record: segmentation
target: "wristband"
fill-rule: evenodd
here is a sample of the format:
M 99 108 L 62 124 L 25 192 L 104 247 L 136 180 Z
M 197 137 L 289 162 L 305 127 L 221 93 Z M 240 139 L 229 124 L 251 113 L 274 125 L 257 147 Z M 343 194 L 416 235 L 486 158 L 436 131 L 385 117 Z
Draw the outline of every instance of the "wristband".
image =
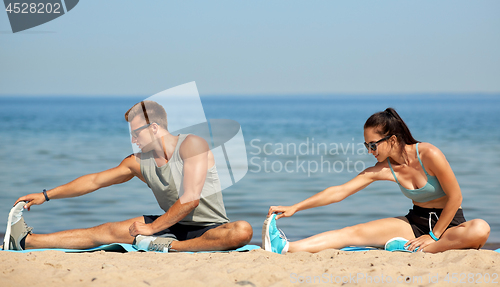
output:
M 429 233 L 429 234 L 433 240 L 437 241 L 440 239 L 438 238 L 433 234 L 432 230 L 431 229 Z
M 44 196 L 46 201 L 48 202 L 50 200 L 46 192 L 46 189 L 44 189 L 42 193 L 43 193 Z

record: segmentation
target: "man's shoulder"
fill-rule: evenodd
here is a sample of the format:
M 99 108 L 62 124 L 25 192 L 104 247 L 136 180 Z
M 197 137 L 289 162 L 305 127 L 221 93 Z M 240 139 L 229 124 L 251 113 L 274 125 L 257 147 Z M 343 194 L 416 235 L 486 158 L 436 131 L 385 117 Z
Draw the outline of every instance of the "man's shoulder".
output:
M 207 141 L 203 138 L 199 136 L 191 134 L 190 134 L 186 136 L 184 140 L 181 144 L 179 148 L 179 152 L 183 158 L 184 155 L 191 156 L 201 153 L 206 152 L 210 149 L 209 148 Z
M 135 167 L 140 164 L 139 161 L 140 163 L 141 154 L 139 153 L 137 154 L 132 154 L 126 157 L 121 163 L 121 165 L 123 165 L 131 167 Z
M 189 134 L 185 135 L 185 140 L 181 143 L 181 146 L 187 143 L 196 144 L 203 143 L 207 144 L 207 141 L 203 138 L 199 136 L 193 134 Z

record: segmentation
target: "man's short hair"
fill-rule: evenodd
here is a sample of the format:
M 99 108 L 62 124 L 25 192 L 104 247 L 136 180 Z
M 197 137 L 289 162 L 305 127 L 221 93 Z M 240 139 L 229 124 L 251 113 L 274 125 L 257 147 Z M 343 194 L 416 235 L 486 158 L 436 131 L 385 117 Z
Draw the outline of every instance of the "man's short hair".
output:
M 136 104 L 125 113 L 125 118 L 127 122 L 131 122 L 136 116 L 141 116 L 145 119 L 147 124 L 154 123 L 158 124 L 158 125 L 167 130 L 168 130 L 167 125 L 167 115 L 163 107 L 159 104 L 153 101 L 142 101 Z

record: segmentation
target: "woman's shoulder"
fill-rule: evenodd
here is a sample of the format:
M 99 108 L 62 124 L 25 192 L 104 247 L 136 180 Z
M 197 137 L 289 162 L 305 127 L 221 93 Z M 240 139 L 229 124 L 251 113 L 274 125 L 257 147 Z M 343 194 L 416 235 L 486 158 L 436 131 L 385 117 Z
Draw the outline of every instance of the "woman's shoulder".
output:
M 449 164 L 445 156 L 440 149 L 433 145 L 429 143 L 419 143 L 419 152 L 421 160 L 426 169 L 430 174 L 434 176 L 438 171 L 443 169 L 449 166 Z
M 418 151 L 421 158 L 432 159 L 438 157 L 438 158 L 444 156 L 440 149 L 433 145 L 433 144 L 425 142 L 420 142 L 418 145 Z
M 378 162 L 373 166 L 367 168 L 361 173 L 367 175 L 368 175 L 374 180 L 392 180 L 393 177 L 389 167 L 388 159 L 383 160 L 385 161 L 379 162 Z

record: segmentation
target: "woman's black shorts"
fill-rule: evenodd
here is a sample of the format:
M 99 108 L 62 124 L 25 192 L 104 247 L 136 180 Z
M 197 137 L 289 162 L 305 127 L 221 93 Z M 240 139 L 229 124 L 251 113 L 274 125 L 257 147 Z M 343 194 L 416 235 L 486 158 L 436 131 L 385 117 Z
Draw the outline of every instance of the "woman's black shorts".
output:
M 408 220 L 411 226 L 415 236 L 417 238 L 425 234 L 429 234 L 430 231 L 429 226 L 429 218 L 431 212 L 435 212 L 439 218 L 443 209 L 424 208 L 414 205 L 413 208 L 409 210 L 409 213 L 405 216 Z M 447 228 L 457 226 L 462 223 L 467 222 L 463 214 L 463 211 L 460 207 L 457 211 L 453 219 Z M 431 218 L 431 225 L 433 229 L 437 221 L 436 216 L 432 215 Z

